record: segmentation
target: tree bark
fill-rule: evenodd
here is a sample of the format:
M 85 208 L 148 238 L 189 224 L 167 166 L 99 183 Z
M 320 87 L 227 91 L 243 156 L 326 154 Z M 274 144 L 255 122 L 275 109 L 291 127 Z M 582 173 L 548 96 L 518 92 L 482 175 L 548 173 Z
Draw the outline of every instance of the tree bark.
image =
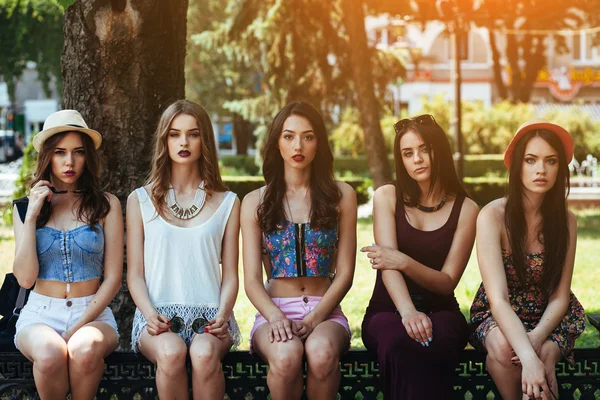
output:
M 101 183 L 105 190 L 116 195 L 124 207 L 127 197 L 133 189 L 142 185 L 149 171 L 153 135 L 159 115 L 170 102 L 184 97 L 184 65 L 186 38 L 186 24 L 187 0 L 152 1 L 132 0 L 89 0 L 76 2 L 66 10 L 64 30 L 65 45 L 61 60 L 64 83 L 62 100 L 64 108 L 79 110 L 90 127 L 102 133 L 103 143 L 100 152 L 103 168 Z M 120 348 L 129 348 L 132 321 L 135 308 L 125 284 L 111 305 L 119 326 L 120 338 Z
M 488 28 L 488 34 L 492 57 L 493 67 L 493 72 L 494 80 L 498 93 L 499 97 L 504 100 L 508 98 L 508 93 L 506 85 L 503 80 L 502 75 L 502 66 L 500 60 L 500 53 L 497 44 L 496 39 L 496 35 L 491 24 Z
M 509 34 L 507 36 L 506 53 L 508 62 L 511 68 L 511 101 L 514 103 L 518 102 L 522 76 L 521 71 L 519 63 L 519 41 L 516 37 L 516 35 Z
M 249 136 L 249 125 L 248 121 L 244 119 L 241 115 L 237 113 L 233 115 L 233 132 L 235 136 L 236 148 L 236 155 L 248 155 Z
M 536 37 L 535 44 L 531 43 L 530 45 L 532 49 L 525 60 L 525 68 L 526 74 L 522 86 L 520 97 L 520 102 L 528 102 L 530 101 L 533 90 L 539 71 L 543 68 L 546 61 L 545 55 L 544 55 L 546 47 L 543 37 Z
M 360 113 L 361 124 L 364 132 L 364 139 L 369 170 L 376 188 L 391 180 L 391 170 L 388 162 L 388 158 L 379 118 L 379 107 L 374 90 L 371 60 L 371 51 L 368 47 L 364 23 L 365 17 L 362 0 L 343 0 L 342 6 L 343 8 L 344 22 L 349 38 L 349 57 L 356 94 L 356 99 Z

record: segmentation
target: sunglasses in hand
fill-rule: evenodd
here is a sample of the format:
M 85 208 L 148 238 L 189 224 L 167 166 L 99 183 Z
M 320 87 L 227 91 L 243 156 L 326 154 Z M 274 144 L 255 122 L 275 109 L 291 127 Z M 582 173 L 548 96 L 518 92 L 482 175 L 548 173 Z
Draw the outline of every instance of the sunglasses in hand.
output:
M 199 317 L 193 320 L 191 327 L 192 331 L 198 334 L 203 334 L 205 328 L 208 324 L 209 320 L 206 317 L 204 313 L 202 313 L 202 317 Z M 187 327 L 183 318 L 175 314 L 169 321 L 170 326 L 170 330 L 175 333 L 179 333 L 183 331 Z

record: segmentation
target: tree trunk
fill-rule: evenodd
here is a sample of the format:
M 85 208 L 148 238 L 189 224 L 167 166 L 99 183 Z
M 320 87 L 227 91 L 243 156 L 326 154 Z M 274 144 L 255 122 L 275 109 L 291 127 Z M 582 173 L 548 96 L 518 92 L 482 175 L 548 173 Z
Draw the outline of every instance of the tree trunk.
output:
M 543 37 L 537 37 L 535 41 L 535 46 L 532 42 L 529 46 L 533 47 L 525 61 L 526 65 L 525 66 L 526 76 L 522 86 L 519 100 L 525 103 L 530 101 L 531 97 L 538 74 L 546 62 L 545 54 L 546 45 Z
M 368 47 L 364 23 L 365 17 L 362 0 L 343 0 L 343 8 L 344 22 L 351 45 L 348 48 L 354 84 L 356 91 L 356 98 L 361 118 L 361 124 L 363 128 L 368 166 L 376 188 L 391 180 L 391 171 L 388 161 L 387 153 L 379 119 L 379 107 L 374 90 L 371 59 L 371 51 Z
M 249 125 L 248 121 L 244 119 L 241 115 L 236 113 L 233 117 L 233 132 L 235 136 L 236 148 L 236 155 L 248 155 L 249 135 Z
M 508 93 L 507 88 L 503 80 L 502 75 L 502 66 L 500 60 L 500 53 L 497 44 L 496 39 L 496 35 L 493 29 L 493 25 L 488 25 L 488 34 L 489 40 L 492 56 L 494 81 L 498 92 L 498 96 L 503 100 L 508 99 Z
M 506 53 L 508 62 L 511 68 L 511 102 L 516 103 L 520 96 L 520 91 L 522 74 L 521 69 L 519 63 L 519 41 L 516 37 L 516 35 L 508 34 L 507 36 Z
M 64 83 L 63 90 L 63 108 L 79 110 L 90 127 L 102 133 L 103 139 L 100 155 L 104 167 L 100 184 L 120 199 L 123 206 L 132 190 L 142 185 L 149 171 L 149 163 L 152 150 L 152 138 L 159 115 L 170 102 L 184 97 L 184 60 L 185 56 L 187 0 L 152 1 L 132 0 L 89 0 L 76 2 L 66 10 L 64 30 L 65 45 L 61 60 Z M 120 336 L 120 348 L 129 348 L 132 321 L 135 307 L 124 284 L 123 288 L 111 305 L 119 326 Z

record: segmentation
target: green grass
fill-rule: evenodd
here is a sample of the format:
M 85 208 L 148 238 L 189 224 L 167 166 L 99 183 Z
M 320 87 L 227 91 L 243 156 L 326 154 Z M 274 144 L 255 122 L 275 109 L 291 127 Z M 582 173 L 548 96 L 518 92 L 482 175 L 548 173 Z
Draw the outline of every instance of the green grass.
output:
M 588 313 L 600 313 L 600 296 L 596 293 L 600 281 L 597 277 L 597 253 L 600 248 L 600 209 L 577 212 L 579 226 L 575 270 L 573 278 L 573 291 L 579 299 Z M 360 327 L 364 313 L 372 292 L 376 274 L 367 261 L 367 256 L 357 251 L 356 262 L 356 269 L 353 286 L 342 302 L 342 307 L 349 320 L 353 335 L 352 348 L 363 348 L 360 331 Z M 455 293 L 463 313 L 468 316 L 468 310 L 481 281 L 481 278 L 474 251 Z M 242 332 L 243 341 L 239 349 L 249 349 L 248 339 L 256 311 L 247 298 L 244 292 L 242 279 L 240 279 L 240 290 L 234 311 Z M 0 228 L 0 280 L 4 280 L 4 273 L 10 272 L 14 251 L 14 242 L 10 228 Z M 358 248 L 373 243 L 372 222 L 369 218 L 358 221 L 357 234 Z M 583 348 L 596 347 L 600 346 L 600 334 L 588 324 L 586 330 L 576 343 L 576 347 Z

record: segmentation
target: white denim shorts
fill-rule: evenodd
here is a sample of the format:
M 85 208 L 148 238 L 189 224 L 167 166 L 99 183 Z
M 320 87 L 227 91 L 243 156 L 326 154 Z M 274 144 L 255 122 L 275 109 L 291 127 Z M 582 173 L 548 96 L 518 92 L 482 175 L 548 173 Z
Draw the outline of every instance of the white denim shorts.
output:
M 16 323 L 16 331 L 14 339 L 15 346 L 17 346 L 17 337 L 20 331 L 27 326 L 34 324 L 44 324 L 49 326 L 55 330 L 60 335 L 76 323 L 93 299 L 94 295 L 83 297 L 67 299 L 50 297 L 31 291 L 27 303 L 21 311 Z M 101 322 L 108 324 L 118 333 L 117 323 L 111 310 L 107 307 L 94 321 Z M 68 301 L 72 302 L 70 306 L 66 305 Z

